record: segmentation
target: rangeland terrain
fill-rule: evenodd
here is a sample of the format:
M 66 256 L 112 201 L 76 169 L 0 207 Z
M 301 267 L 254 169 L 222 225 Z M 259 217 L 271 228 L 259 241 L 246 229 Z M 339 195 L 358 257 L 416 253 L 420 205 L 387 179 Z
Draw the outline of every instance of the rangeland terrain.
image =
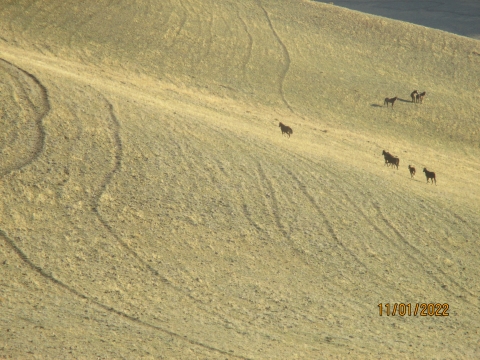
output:
M 97 1 L 5 1 L 0 10 L 0 358 L 106 358 L 227 359 L 404 358 L 480 358 L 480 161 L 480 42 L 444 32 L 309 1 Z M 379 316 L 378 303 L 448 303 L 448 316 Z M 400 169 L 384 166 L 383 149 L 400 157 Z M 410 103 L 411 90 L 427 91 L 423 104 Z M 426 184 L 423 167 L 437 174 L 437 185 Z M 281 136 L 279 121 L 294 128 L 292 137 Z M 393 108 L 383 106 L 384 97 L 399 97 Z M 408 165 L 415 165 L 418 174 L 411 180 Z

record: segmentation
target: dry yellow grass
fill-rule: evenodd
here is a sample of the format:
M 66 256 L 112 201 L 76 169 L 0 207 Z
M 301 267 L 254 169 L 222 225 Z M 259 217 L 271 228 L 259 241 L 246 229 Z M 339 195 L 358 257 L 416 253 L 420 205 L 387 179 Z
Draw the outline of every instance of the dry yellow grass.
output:
M 118 1 L 88 1 L 81 2 L 13 1 L 0 9 L 0 334 L 0 357 L 29 358 L 129 358 L 204 359 L 377 358 L 479 358 L 480 234 L 480 120 L 480 42 L 447 33 L 307 1 Z M 378 303 L 449 303 L 449 317 L 378 316 Z M 401 157 L 399 171 L 383 166 L 383 148 Z M 408 103 L 412 89 L 428 92 L 423 104 Z M 425 185 L 423 166 L 437 173 L 437 186 Z M 292 138 L 281 137 L 279 120 L 293 128 Z M 383 107 L 384 97 L 399 96 L 394 109 Z M 407 164 L 417 166 L 417 177 L 411 181 Z

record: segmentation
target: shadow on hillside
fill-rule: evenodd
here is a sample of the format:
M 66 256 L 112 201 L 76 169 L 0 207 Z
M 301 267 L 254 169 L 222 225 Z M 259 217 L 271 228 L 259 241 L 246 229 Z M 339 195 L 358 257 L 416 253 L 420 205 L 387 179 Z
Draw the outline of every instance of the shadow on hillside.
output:
M 397 97 L 397 101 L 411 103 L 413 102 L 410 100 L 408 100 L 400 98 Z M 376 107 L 383 107 L 382 105 L 378 104 L 372 104 L 369 106 Z

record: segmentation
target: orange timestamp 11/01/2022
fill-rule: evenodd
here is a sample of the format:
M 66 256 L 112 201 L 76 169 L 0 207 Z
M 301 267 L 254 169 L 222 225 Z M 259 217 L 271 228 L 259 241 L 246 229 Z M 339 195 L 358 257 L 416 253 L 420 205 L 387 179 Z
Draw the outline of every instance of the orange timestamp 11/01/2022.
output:
M 408 303 L 396 303 L 392 304 L 388 303 L 380 303 L 379 305 L 378 303 L 379 313 L 380 316 L 434 316 L 449 316 L 448 309 L 449 311 L 449 304 L 445 303 L 444 304 L 436 303 L 418 303 L 414 304 Z

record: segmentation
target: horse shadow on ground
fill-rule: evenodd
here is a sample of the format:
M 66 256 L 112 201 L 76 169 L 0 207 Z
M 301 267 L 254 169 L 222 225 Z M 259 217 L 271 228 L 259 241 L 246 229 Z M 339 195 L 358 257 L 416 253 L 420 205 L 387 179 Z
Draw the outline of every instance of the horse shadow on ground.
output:
M 407 100 L 403 99 L 397 97 L 396 101 L 411 103 L 413 102 L 411 100 Z M 384 107 L 384 105 L 377 104 L 373 103 L 375 104 L 370 104 L 370 106 L 375 107 Z

